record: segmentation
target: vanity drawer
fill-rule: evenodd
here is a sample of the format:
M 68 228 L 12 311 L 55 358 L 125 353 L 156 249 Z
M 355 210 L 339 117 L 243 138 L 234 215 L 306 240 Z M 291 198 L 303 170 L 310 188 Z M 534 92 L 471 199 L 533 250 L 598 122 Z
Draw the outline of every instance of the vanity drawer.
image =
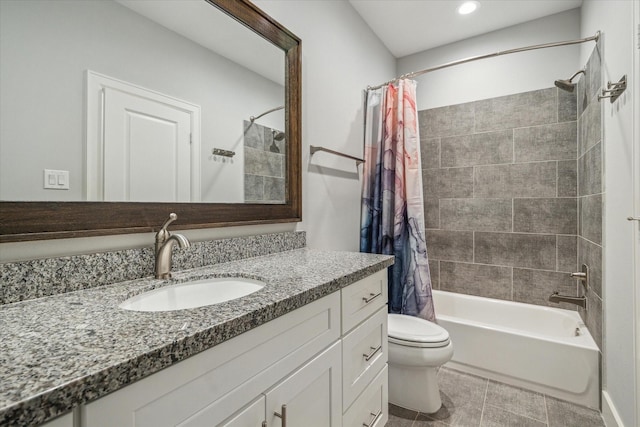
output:
M 350 407 L 356 398 L 371 382 L 386 364 L 388 357 L 387 318 L 387 309 L 385 305 L 371 317 L 343 338 L 343 411 Z
M 388 369 L 386 364 L 382 371 L 377 375 L 369 386 L 358 398 L 354 403 L 343 415 L 343 427 L 357 426 L 380 427 L 384 427 L 388 420 Z
M 387 300 L 387 268 L 342 289 L 342 333 L 344 334 L 373 314 L 381 307 L 386 306 Z

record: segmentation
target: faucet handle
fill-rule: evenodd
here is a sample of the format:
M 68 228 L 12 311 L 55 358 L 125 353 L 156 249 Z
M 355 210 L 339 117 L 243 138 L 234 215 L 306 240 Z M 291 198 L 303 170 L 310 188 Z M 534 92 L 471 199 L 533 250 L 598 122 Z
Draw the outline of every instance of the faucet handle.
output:
M 170 235 L 169 231 L 167 229 L 169 225 L 177 219 L 177 215 L 174 213 L 170 213 L 168 218 L 163 224 L 160 230 L 157 232 L 155 240 L 156 240 L 156 253 L 157 253 L 161 244 L 163 244 Z
M 589 280 L 590 280 L 589 273 L 589 268 L 586 264 L 582 264 L 580 272 L 576 272 L 570 273 L 570 277 L 579 280 L 583 285 L 585 290 L 587 290 L 588 289 L 590 285 Z
M 167 232 L 167 228 L 170 224 L 176 220 L 177 220 L 177 214 L 173 213 L 171 213 L 170 212 L 169 217 L 164 223 L 161 228 L 160 232 Z

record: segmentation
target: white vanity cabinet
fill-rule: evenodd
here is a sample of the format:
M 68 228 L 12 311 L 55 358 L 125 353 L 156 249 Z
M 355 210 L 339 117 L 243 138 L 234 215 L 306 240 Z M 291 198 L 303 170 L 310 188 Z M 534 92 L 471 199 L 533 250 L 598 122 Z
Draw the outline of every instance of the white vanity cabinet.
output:
M 280 427 L 285 425 L 289 427 L 344 427 L 366 425 L 382 427 L 387 421 L 386 330 L 386 269 L 343 289 L 273 320 L 125 387 L 80 408 L 80 426 L 85 427 L 148 427 L 175 426 Z M 353 296 L 353 291 L 364 292 L 366 299 Z M 345 322 L 345 313 L 352 319 Z M 345 292 L 351 302 L 345 302 Z

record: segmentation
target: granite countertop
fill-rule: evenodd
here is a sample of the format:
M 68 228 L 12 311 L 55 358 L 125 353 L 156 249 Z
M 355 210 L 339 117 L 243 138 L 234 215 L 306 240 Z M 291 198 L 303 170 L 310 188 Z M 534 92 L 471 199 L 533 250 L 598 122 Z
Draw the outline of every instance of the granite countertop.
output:
M 370 254 L 300 249 L 266 256 L 225 263 L 174 273 L 172 280 L 158 280 L 147 278 L 0 306 L 0 340 L 2 347 L 0 354 L 0 425 L 31 425 L 44 422 L 71 410 L 74 406 L 91 401 L 311 302 L 391 265 L 394 257 Z M 268 284 L 259 291 L 236 300 L 209 306 L 168 312 L 136 312 L 119 309 L 118 305 L 129 297 L 151 289 L 183 281 L 235 275 L 262 280 Z

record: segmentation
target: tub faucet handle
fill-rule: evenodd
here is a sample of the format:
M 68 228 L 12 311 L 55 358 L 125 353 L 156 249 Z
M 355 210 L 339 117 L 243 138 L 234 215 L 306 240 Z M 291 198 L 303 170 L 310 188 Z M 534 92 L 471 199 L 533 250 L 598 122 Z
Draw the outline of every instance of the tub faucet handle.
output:
M 585 288 L 585 290 L 589 288 L 589 268 L 586 264 L 582 264 L 581 270 L 580 272 L 576 272 L 570 273 L 570 277 L 577 279 L 582 283 Z

